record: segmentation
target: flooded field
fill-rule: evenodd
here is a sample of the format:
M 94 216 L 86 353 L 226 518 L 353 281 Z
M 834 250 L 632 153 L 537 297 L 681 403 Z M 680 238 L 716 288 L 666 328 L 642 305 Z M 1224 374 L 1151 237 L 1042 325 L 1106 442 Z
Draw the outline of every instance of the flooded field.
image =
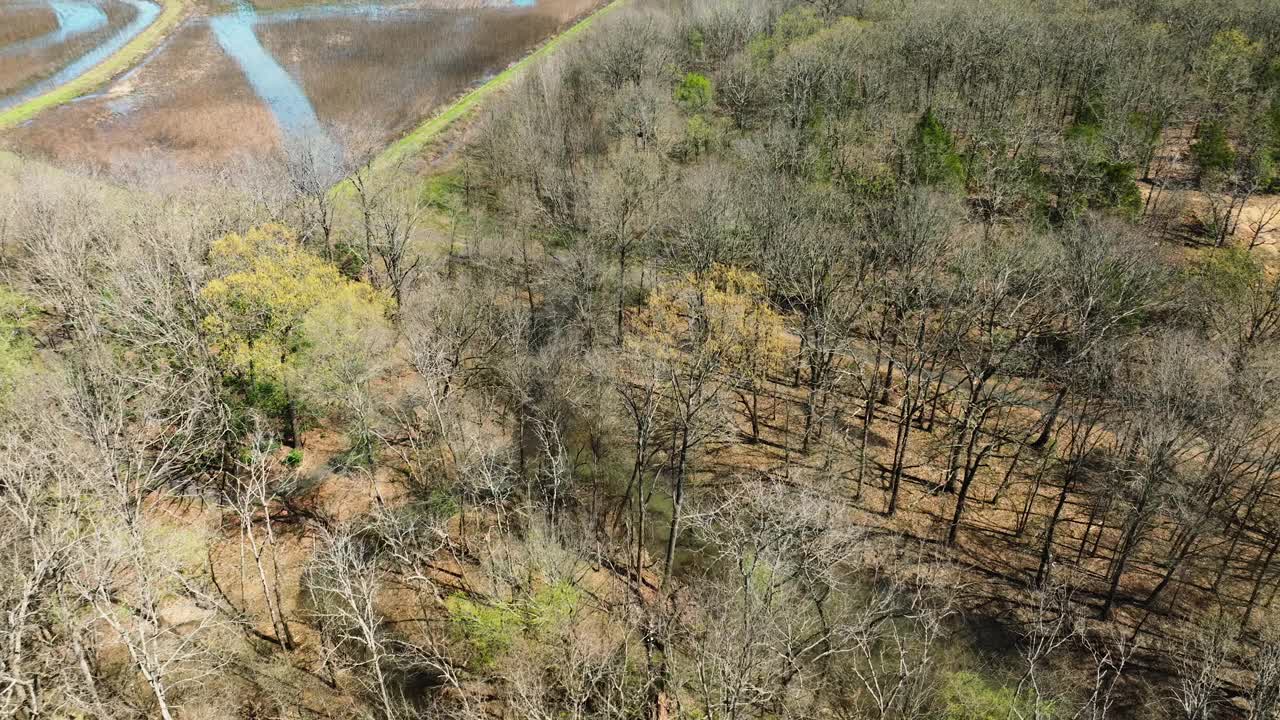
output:
M 72 37 L 104 27 L 108 21 L 107 15 L 101 8 L 86 2 L 56 0 L 46 5 L 18 5 L 13 7 L 4 26 L 0 28 L 0 38 L 4 43 L 4 55 L 15 56 L 29 53 L 64 42 Z
M 30 1 L 22 0 L 12 5 L 0 3 L 0 110 L 23 101 L 65 81 L 68 76 L 78 75 L 117 49 L 155 18 L 159 7 L 149 0 L 64 0 Z
M 385 142 L 413 127 L 441 104 L 509 65 L 562 27 L 601 3 L 597 0 L 465 0 L 444 7 L 440 1 L 303 3 L 294 0 L 208 0 L 202 9 L 189 18 L 141 63 L 96 94 L 45 112 L 0 138 L 8 148 L 66 163 L 108 168 L 157 151 L 175 164 L 198 165 L 222 162 L 242 153 L 259 154 L 277 151 L 292 139 L 339 144 L 358 135 L 363 143 Z M 38 41 L 54 29 L 0 45 L 0 63 L 10 48 Z M 106 9 L 109 4 L 145 4 L 151 0 L 79 0 Z M 0 82 L 10 76 L 0 69 Z

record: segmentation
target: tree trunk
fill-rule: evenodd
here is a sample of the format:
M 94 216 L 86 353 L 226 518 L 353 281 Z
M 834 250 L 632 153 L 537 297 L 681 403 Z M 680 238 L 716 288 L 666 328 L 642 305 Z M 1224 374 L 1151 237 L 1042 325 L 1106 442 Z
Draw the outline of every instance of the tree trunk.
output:
M 297 417 L 296 403 L 286 383 L 284 386 L 285 404 L 286 445 L 293 447 L 300 447 L 300 435 Z
M 1078 467 L 1078 461 L 1073 461 L 1064 478 L 1057 502 L 1046 529 L 1045 538 L 1041 551 L 1039 564 L 1036 575 L 1035 586 L 1042 586 L 1047 581 L 1049 569 L 1052 559 L 1054 538 L 1057 525 L 1060 519 L 1076 475 Z
M 624 247 L 619 250 L 618 263 L 618 279 L 619 285 L 616 314 L 616 342 L 618 347 L 622 347 L 624 340 L 624 328 L 626 285 L 626 269 L 627 251 Z
M 903 473 L 911 426 L 911 419 L 915 409 L 910 393 L 906 393 L 903 398 L 896 437 L 892 464 L 890 471 L 890 495 L 886 510 L 886 515 L 892 517 L 896 512 L 901 480 Z
M 1139 521 L 1136 517 L 1131 524 L 1123 542 L 1119 553 L 1116 558 L 1115 566 L 1112 572 L 1106 597 L 1099 613 L 1099 620 L 1109 620 L 1115 603 L 1115 599 L 1129 559 L 1133 550 L 1137 546 L 1136 535 Z
M 1247 602 L 1245 614 L 1242 623 L 1242 628 L 1247 629 L 1259 595 L 1264 584 L 1268 570 L 1277 552 L 1280 548 L 1280 533 L 1277 533 L 1274 540 L 1270 546 L 1266 555 L 1258 569 L 1253 587 Z
M 971 462 L 967 462 L 960 489 L 957 495 L 955 508 L 948 532 L 946 542 L 948 546 L 954 545 L 972 483 L 975 478 L 986 456 L 993 446 L 989 443 L 974 457 Z M 970 456 L 979 431 L 980 425 L 974 429 L 966 456 Z
M 1150 610 L 1160 595 L 1166 588 L 1191 552 L 1192 547 L 1199 537 L 1199 530 L 1191 533 L 1177 549 L 1171 558 L 1169 566 L 1159 582 L 1143 602 L 1143 609 Z
M 688 429 L 684 428 L 681 435 L 681 445 L 678 455 L 678 464 L 673 478 L 672 509 L 665 559 L 662 587 L 666 588 L 672 573 L 681 517 L 684 496 L 685 474 L 689 444 Z
M 966 402 L 964 413 L 958 425 L 959 430 L 963 433 L 968 430 L 978 406 L 978 398 L 989 374 L 985 371 L 979 379 L 969 378 L 970 388 L 969 396 Z M 965 443 L 957 442 L 952 447 L 949 453 L 944 488 L 947 493 L 953 492 L 957 473 L 960 463 L 960 456 Z M 971 439 L 969 445 L 973 444 Z
M 1036 439 L 1030 446 L 1035 449 L 1041 449 L 1047 444 L 1052 435 L 1055 425 L 1066 395 L 1067 390 L 1065 386 L 1059 389 L 1056 395 L 1054 403 L 1050 411 L 1044 420 L 1040 435 Z

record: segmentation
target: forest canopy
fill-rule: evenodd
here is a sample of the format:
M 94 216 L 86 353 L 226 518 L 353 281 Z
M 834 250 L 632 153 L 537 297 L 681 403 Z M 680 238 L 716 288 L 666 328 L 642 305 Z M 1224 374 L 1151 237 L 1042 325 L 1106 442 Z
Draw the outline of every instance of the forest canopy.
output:
M 1280 714 L 1280 129 L 1280 4 L 1273 0 L 623 0 L 459 120 L 421 156 L 372 164 L 355 128 L 334 129 L 345 145 L 298 146 L 208 169 L 121 158 L 116 173 L 71 172 L 26 157 L 0 166 L 0 545 L 0 716 L 22 718 L 442 718 L 975 720 L 1274 719 Z

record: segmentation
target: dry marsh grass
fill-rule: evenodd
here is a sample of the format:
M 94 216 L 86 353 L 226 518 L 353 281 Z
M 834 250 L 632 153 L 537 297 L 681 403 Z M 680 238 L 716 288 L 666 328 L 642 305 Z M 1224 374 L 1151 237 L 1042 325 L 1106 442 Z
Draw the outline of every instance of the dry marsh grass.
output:
M 599 4 L 596 0 L 549 0 L 533 8 L 448 11 L 429 11 L 394 23 L 345 18 L 314 19 L 259 25 L 257 34 L 265 47 L 300 81 L 323 123 L 346 128 L 375 128 L 386 140 L 403 133 L 444 103 L 489 76 L 499 72 L 570 21 Z
M 409 12 L 396 23 L 349 17 L 259 23 L 255 31 L 263 45 L 303 86 L 323 123 L 340 131 L 372 132 L 385 142 L 415 125 L 444 103 L 513 62 L 570 21 L 598 5 L 597 0 L 543 0 L 536 8 Z M 256 96 L 237 64 L 220 50 L 206 24 L 195 21 L 180 28 L 151 59 L 98 94 L 51 110 L 7 134 L 8 147 L 62 164 L 86 165 L 106 170 L 145 154 L 158 154 L 176 165 L 198 166 L 222 163 L 244 153 L 261 156 L 279 149 L 280 135 L 269 109 Z
M 77 36 L 62 44 L 9 56 L 0 56 L 0 97 L 13 94 L 33 84 L 51 76 L 83 54 L 106 40 L 134 19 L 137 13 L 136 9 L 123 3 L 109 2 L 102 6 L 107 15 L 108 21 L 106 26 L 92 32 Z M 30 34 L 23 38 L 15 38 L 12 43 L 58 29 L 53 14 L 49 13 L 50 26 L 44 31 L 35 31 L 33 25 L 19 31 Z M 6 44 L 4 36 L 9 30 L 10 11 L 0 11 L 0 46 Z
M 114 82 L 99 94 L 47 111 L 28 124 L 6 133 L 12 148 L 62 164 L 85 165 L 108 171 L 118 162 L 129 162 L 140 156 L 158 153 L 174 163 L 195 166 L 225 161 L 240 153 L 266 154 L 278 146 L 279 136 L 273 118 L 253 92 L 235 63 L 223 54 L 204 24 L 189 24 L 178 30 L 162 50 L 144 65 Z
M 53 32 L 58 28 L 56 17 L 50 8 L 40 7 L 22 7 L 0 10 L 0 48 L 10 44 L 27 40 Z
M 248 0 L 249 4 L 260 13 L 267 13 L 308 7 L 331 6 L 358 6 L 383 5 L 412 10 L 451 10 L 505 7 L 512 5 L 511 0 Z M 197 4 L 206 15 L 214 15 L 236 10 L 236 0 L 199 0 Z

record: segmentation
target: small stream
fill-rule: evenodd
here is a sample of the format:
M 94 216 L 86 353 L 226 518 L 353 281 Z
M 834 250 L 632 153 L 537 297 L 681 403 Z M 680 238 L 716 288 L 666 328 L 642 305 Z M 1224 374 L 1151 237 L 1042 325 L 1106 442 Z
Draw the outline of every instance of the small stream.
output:
M 14 94 L 0 98 L 0 110 L 7 109 L 32 99 L 74 80 L 90 70 L 124 47 L 150 25 L 161 14 L 161 7 L 151 0 L 118 0 L 132 6 L 137 12 L 132 21 L 97 46 L 75 60 L 50 77 Z M 55 5 L 63 0 L 51 0 L 51 5 Z
M 95 31 L 108 25 L 108 17 L 99 5 L 81 0 L 50 0 L 47 5 L 54 14 L 58 25 L 57 29 L 44 35 L 0 47 L 0 57 L 8 57 L 37 52 L 64 43 L 77 36 Z

